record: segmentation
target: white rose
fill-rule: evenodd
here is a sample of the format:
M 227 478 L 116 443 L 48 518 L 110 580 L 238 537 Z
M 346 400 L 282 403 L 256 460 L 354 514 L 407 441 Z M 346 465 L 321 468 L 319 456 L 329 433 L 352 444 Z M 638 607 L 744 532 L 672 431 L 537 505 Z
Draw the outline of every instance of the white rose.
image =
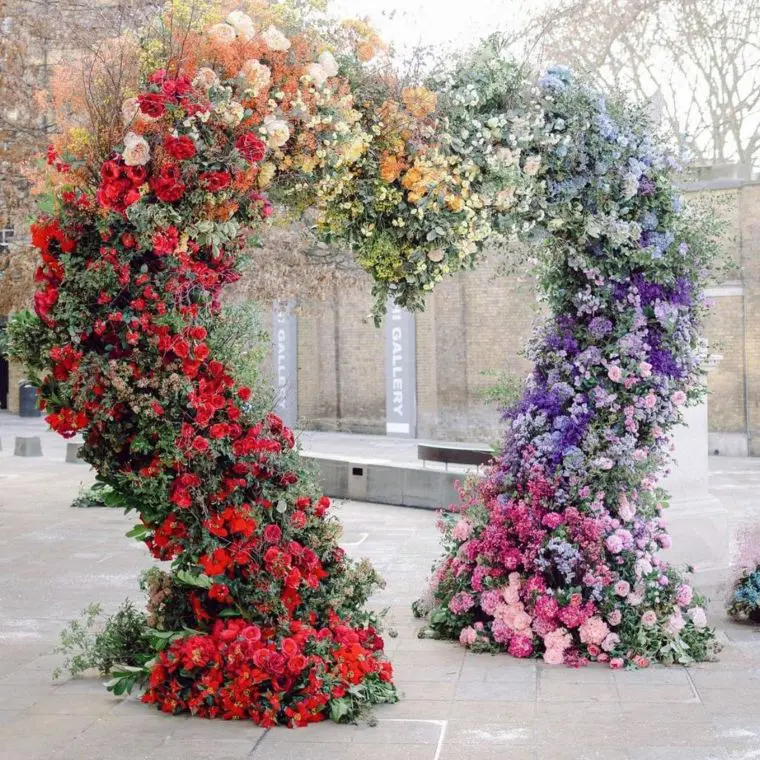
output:
M 512 150 L 506 147 L 500 147 L 496 152 L 496 161 L 505 167 L 513 166 L 512 165 L 514 162 L 515 158 L 514 154 Z
M 283 146 L 288 140 L 290 136 L 290 128 L 286 121 L 270 115 L 264 119 L 263 127 L 265 132 L 267 145 L 271 148 L 278 148 Z
M 707 626 L 707 619 L 705 611 L 702 607 L 694 607 L 689 609 L 687 613 L 696 629 L 701 630 Z
M 321 66 L 326 72 L 328 77 L 332 77 L 337 76 L 339 69 L 338 63 L 331 52 L 325 51 L 319 56 L 318 61 Z
M 310 63 L 307 68 L 306 73 L 312 80 L 317 87 L 322 87 L 326 81 L 328 77 L 327 73 L 320 63 Z
M 241 68 L 239 75 L 246 80 L 250 89 L 257 95 L 269 86 L 271 79 L 271 71 L 269 67 L 254 59 L 250 59 L 245 62 Z
M 236 31 L 234 27 L 226 23 L 219 23 L 212 26 L 208 31 L 209 36 L 215 41 L 222 44 L 229 44 L 235 40 L 236 36 Z
M 262 34 L 262 37 L 270 50 L 279 51 L 285 51 L 289 49 L 291 45 L 290 41 L 288 39 L 280 30 L 273 26 L 269 26 Z
M 208 90 L 210 87 L 218 85 L 220 80 L 217 74 L 210 67 L 201 67 L 197 72 L 192 82 L 193 86 L 199 89 Z
M 150 148 L 148 143 L 143 137 L 132 132 L 128 132 L 125 136 L 124 141 L 124 145 L 123 158 L 126 165 L 131 166 L 139 166 L 144 165 L 150 160 Z
M 510 187 L 500 190 L 495 197 L 495 205 L 498 210 L 505 210 L 509 208 L 513 205 L 515 198 L 515 188 Z
M 230 13 L 226 19 L 227 24 L 233 27 L 236 33 L 245 40 L 251 40 L 255 35 L 256 31 L 251 17 L 241 11 L 237 10 Z
M 242 104 L 235 101 L 231 101 L 228 106 L 224 118 L 225 123 L 232 127 L 237 126 L 243 119 L 245 110 Z
M 525 163 L 523 169 L 524 174 L 529 176 L 533 176 L 537 174 L 540 168 L 541 164 L 541 160 L 539 156 L 535 155 L 531 155 L 526 158 Z

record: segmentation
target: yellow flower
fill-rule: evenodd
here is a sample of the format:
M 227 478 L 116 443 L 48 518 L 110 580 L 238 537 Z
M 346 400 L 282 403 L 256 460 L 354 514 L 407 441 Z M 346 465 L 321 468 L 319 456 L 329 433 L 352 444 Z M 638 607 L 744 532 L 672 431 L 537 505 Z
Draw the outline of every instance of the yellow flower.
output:
M 423 173 L 416 167 L 411 167 L 404 175 L 402 181 L 402 185 L 405 189 L 410 190 L 423 181 Z
M 343 159 L 345 163 L 354 163 L 364 154 L 366 147 L 364 142 L 360 137 L 356 137 L 346 145 L 342 152 Z
M 408 111 L 414 116 L 418 118 L 424 118 L 435 111 L 437 104 L 437 98 L 436 94 L 423 87 L 416 87 L 402 89 L 402 100 Z
M 462 210 L 464 206 L 464 201 L 461 196 L 457 195 L 447 195 L 445 201 L 448 208 L 452 211 L 456 213 Z
M 274 164 L 270 162 L 266 162 L 261 165 L 257 179 L 258 187 L 263 188 L 269 185 L 275 174 L 276 168 Z

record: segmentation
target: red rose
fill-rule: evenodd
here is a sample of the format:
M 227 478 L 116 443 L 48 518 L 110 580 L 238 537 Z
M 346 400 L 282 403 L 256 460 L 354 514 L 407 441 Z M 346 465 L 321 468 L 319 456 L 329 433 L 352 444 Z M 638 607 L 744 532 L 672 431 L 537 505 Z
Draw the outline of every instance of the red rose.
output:
M 179 77 L 173 80 L 169 79 L 166 79 L 161 83 L 162 93 L 168 97 L 177 99 L 181 98 L 190 92 L 192 88 L 191 82 L 185 77 Z
M 136 244 L 136 239 L 134 234 L 125 232 L 121 235 L 120 239 L 122 244 L 125 248 L 130 249 L 134 248 Z
M 202 186 L 209 191 L 214 192 L 222 190 L 228 187 L 231 181 L 231 177 L 229 173 L 225 171 L 213 171 L 201 173 L 199 179 Z
M 298 529 L 305 527 L 307 520 L 306 514 L 302 511 L 295 511 L 291 516 L 291 522 L 294 527 Z
M 264 530 L 263 534 L 264 540 L 268 543 L 273 544 L 278 543 L 282 536 L 282 532 L 279 526 L 275 524 L 269 524 Z
M 303 655 L 298 654 L 288 659 L 288 669 L 291 673 L 295 675 L 301 672 L 306 666 L 308 661 Z
M 104 162 L 101 166 L 100 174 L 103 180 L 115 180 L 119 178 L 121 174 L 121 166 L 116 161 L 110 160 Z
M 124 166 L 124 172 L 127 178 L 136 185 L 141 185 L 147 180 L 147 171 L 145 166 Z
M 138 103 L 141 112 L 152 118 L 160 118 L 165 112 L 165 96 L 157 93 L 146 93 L 138 96 Z
M 251 389 L 247 387 L 242 387 L 238 389 L 237 394 L 238 398 L 246 403 L 251 397 Z
M 183 195 L 186 187 L 182 181 L 182 175 L 178 166 L 171 164 L 163 166 L 158 176 L 151 179 L 150 184 L 151 188 L 160 201 L 170 203 L 179 200 Z
M 168 75 L 166 69 L 160 69 L 151 74 L 147 81 L 152 84 L 162 84 L 166 80 Z
M 214 439 L 219 439 L 223 438 L 228 435 L 229 430 L 229 426 L 225 423 L 218 423 L 210 427 L 209 432 L 210 437 Z
M 166 230 L 155 232 L 152 238 L 153 252 L 159 255 L 169 255 L 173 254 L 177 246 L 179 237 L 178 231 L 174 226 L 170 226 Z
M 240 136 L 236 141 L 235 146 L 240 153 L 247 161 L 252 163 L 261 161 L 264 157 L 266 153 L 266 144 L 253 133 L 247 133 Z
M 289 658 L 295 656 L 298 652 L 298 646 L 295 640 L 291 638 L 284 638 L 281 643 L 280 648 L 284 656 Z
M 219 602 L 226 602 L 230 597 L 229 588 L 224 584 L 212 584 L 209 589 L 209 596 L 213 599 Z
M 194 450 L 200 453 L 206 452 L 209 448 L 209 444 L 207 440 L 200 436 L 196 436 L 192 442 L 192 446 Z
M 242 636 L 252 643 L 255 643 L 261 640 L 262 635 L 261 630 L 257 625 L 249 625 L 244 628 L 241 632 Z
M 269 655 L 269 651 L 264 648 L 260 648 L 254 652 L 253 659 L 254 665 L 258 668 L 263 670 L 266 666 L 268 661 Z
M 167 136 L 164 141 L 164 146 L 169 154 L 175 159 L 180 160 L 186 160 L 191 158 L 196 155 L 196 150 L 195 145 L 192 139 L 185 135 L 179 137 Z

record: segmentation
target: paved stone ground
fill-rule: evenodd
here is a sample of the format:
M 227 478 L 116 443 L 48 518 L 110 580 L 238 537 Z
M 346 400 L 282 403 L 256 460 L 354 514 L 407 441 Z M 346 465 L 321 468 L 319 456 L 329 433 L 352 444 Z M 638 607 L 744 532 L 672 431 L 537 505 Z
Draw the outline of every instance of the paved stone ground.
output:
M 63 442 L 43 430 L 40 420 L 21 420 L 0 413 L 0 697 L 0 758 L 11 760 L 461 760 L 472 757 L 482 760 L 744 760 L 760 757 L 760 636 L 754 629 L 730 624 L 720 613 L 720 599 L 713 617 L 727 643 L 719 662 L 691 668 L 658 668 L 631 673 L 591 667 L 577 671 L 507 658 L 468 654 L 454 643 L 417 639 L 417 623 L 408 610 L 438 552 L 433 512 L 348 502 L 337 506 L 345 525 L 344 544 L 351 553 L 369 557 L 386 577 L 388 586 L 373 601 L 380 608 L 389 607 L 388 624 L 398 636 L 386 639 L 403 701 L 377 710 L 377 727 L 323 724 L 296 731 L 281 729 L 264 731 L 252 725 L 164 716 L 133 699 L 116 699 L 105 692 L 98 678 L 52 682 L 51 673 L 60 660 L 52 651 L 61 628 L 92 600 L 112 610 L 127 596 L 137 600 L 136 574 L 151 563 L 144 547 L 123 537 L 134 519 L 108 509 L 78 510 L 68 507 L 81 484 L 93 478 L 87 466 L 63 463 Z M 734 524 L 760 518 L 760 460 L 711 459 L 711 488 L 729 504 Z M 41 434 L 44 458 L 26 460 L 12 455 L 13 435 Z M 306 447 L 366 446 L 362 440 L 307 434 Z M 397 445 L 368 440 L 366 456 L 379 457 L 377 446 L 399 453 Z

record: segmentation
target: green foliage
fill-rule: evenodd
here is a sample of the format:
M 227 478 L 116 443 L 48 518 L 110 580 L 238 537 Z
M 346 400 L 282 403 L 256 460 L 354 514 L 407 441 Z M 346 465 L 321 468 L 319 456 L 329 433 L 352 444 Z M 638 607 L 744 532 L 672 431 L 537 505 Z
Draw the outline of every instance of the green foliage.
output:
M 121 667 L 142 668 L 154 655 L 155 649 L 145 615 L 137 610 L 131 600 L 126 600 L 115 613 L 104 620 L 101 604 L 91 603 L 82 613 L 80 619 L 74 620 L 60 633 L 60 643 L 55 651 L 66 656 L 64 664 L 53 672 L 54 678 L 60 678 L 65 672 L 75 677 L 88 670 L 95 669 L 102 675 L 108 675 L 117 665 Z
M 226 304 L 220 315 L 210 315 L 205 327 L 209 332 L 208 343 L 212 355 L 229 367 L 239 383 L 252 389 L 253 394 L 249 402 L 254 413 L 261 416 L 273 408 L 275 397 L 275 391 L 262 366 L 267 356 L 269 347 L 269 335 L 263 326 L 259 309 L 253 302 Z
M 97 482 L 89 487 L 82 486 L 77 496 L 70 505 L 75 508 L 118 507 L 122 505 L 113 500 L 114 493 L 112 488 L 106 484 L 101 482 Z
M 41 377 L 47 367 L 48 359 L 47 353 L 49 336 L 40 319 L 31 310 L 22 310 L 13 315 L 10 319 L 5 330 L 6 336 L 6 346 L 4 350 L 10 359 L 25 364 L 28 379 L 35 385 L 39 387 Z M 0 354 L 4 349 L 0 348 Z
M 522 382 L 509 373 L 503 370 L 483 370 L 481 375 L 493 378 L 493 383 L 485 388 L 481 393 L 487 402 L 495 404 L 499 409 L 504 409 L 515 403 L 520 397 L 522 389 Z

